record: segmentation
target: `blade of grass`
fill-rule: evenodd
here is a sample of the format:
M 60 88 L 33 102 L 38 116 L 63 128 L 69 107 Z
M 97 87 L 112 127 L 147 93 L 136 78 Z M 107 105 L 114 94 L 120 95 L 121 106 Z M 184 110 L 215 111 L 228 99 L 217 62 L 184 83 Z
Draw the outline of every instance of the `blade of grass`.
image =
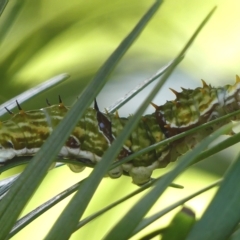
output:
M 22 218 L 17 221 L 13 228 L 8 236 L 8 239 L 12 237 L 24 227 L 34 220 L 37 217 L 42 214 L 62 200 L 64 199 L 74 192 L 77 191 L 80 185 L 83 181 L 80 182 L 76 184 L 75 184 L 66 190 L 62 192 L 38 207 L 28 214 Z M 96 213 L 88 217 L 84 220 L 79 223 L 77 228 L 75 230 L 79 229 L 78 228 L 83 226 L 92 220 L 109 210 L 115 206 L 123 202 L 141 192 L 145 190 L 154 184 L 154 182 L 150 182 L 128 195 L 124 197 Z
M 240 189 L 238 186 L 240 179 L 240 153 L 235 161 L 225 175 L 222 183 L 214 198 L 205 212 L 201 219 L 197 222 L 188 236 L 186 240 L 196 240 L 200 239 L 209 240 L 215 239 L 216 240 L 224 240 L 229 238 L 235 228 L 238 224 L 240 220 L 240 200 Z
M 85 179 L 79 182 L 80 183 L 75 184 L 64 191 L 58 194 L 32 211 L 17 221 L 16 223 L 7 237 L 7 238 L 11 238 L 12 237 L 16 234 L 22 229 L 37 218 L 37 217 L 41 215 L 49 209 L 70 195 L 74 192 L 77 191 L 80 185 Z M 156 180 L 155 178 L 154 180 L 142 186 L 138 189 L 134 191 L 126 196 L 113 203 L 106 207 L 95 213 L 78 223 L 78 225 L 76 229 L 80 228 L 96 218 L 101 215 L 123 202 L 140 193 L 146 189 L 153 185 Z M 181 189 L 184 187 L 183 186 L 176 184 L 173 183 L 169 186 L 172 187 Z
M 1 16 L 5 8 L 8 3 L 8 0 L 1 0 L 0 3 L 0 16 Z
M 41 205 L 29 213 L 25 216 L 18 220 L 7 237 L 7 239 L 10 239 L 11 238 L 26 226 L 49 209 L 76 191 L 81 185 L 85 179 L 84 179 L 70 187 L 64 191 L 59 194 L 58 194 L 49 200 L 45 203 Z
M 191 151 L 185 154 L 181 160 L 177 164 L 175 168 L 163 176 L 160 181 L 157 182 L 155 187 L 146 195 L 131 209 L 128 212 L 113 228 L 107 235 L 104 239 L 106 240 L 115 239 L 129 239 L 132 233 L 137 226 L 145 215 L 156 201 L 161 195 L 171 182 L 191 164 L 195 159 L 198 153 L 202 151 L 205 148 L 215 139 L 232 128 L 233 124 L 231 123 L 216 131 L 213 135 L 208 136 L 205 140 L 200 143 Z
M 110 169 L 116 168 L 116 167 L 133 159 L 156 148 L 160 146 L 166 145 L 172 142 L 204 129 L 208 127 L 217 123 L 219 123 L 227 119 L 237 115 L 240 113 L 240 110 L 234 112 L 221 117 L 204 124 L 201 125 L 194 128 L 181 133 L 174 136 L 161 141 L 150 146 L 142 149 L 134 153 L 127 157 L 122 159 L 119 161 L 115 162 L 111 165 Z M 225 145 L 225 141 L 222 141 L 221 148 L 217 146 L 212 151 L 211 155 L 228 147 L 238 142 L 239 140 L 238 134 L 237 134 L 232 137 L 231 136 L 231 140 L 226 141 L 227 146 L 223 146 Z M 204 157 L 204 153 L 201 158 L 200 155 L 197 161 L 201 161 Z M 205 154 L 209 156 L 210 152 Z
M 12 2 L 13 6 L 8 13 L 7 16 L 4 21 L 0 29 L 0 44 L 1 44 L 7 34 L 10 30 L 13 24 L 17 18 L 26 2 L 27 1 L 14 1 L 16 2 Z
M 198 155 L 194 164 L 210 156 L 227 148 L 234 145 L 234 144 L 239 143 L 240 139 L 240 133 L 239 133 L 237 134 L 236 134 L 223 141 L 219 142 L 217 145 L 205 151 Z
M 64 81 L 70 77 L 70 75 L 66 73 L 65 73 L 55 76 L 48 80 L 18 95 L 4 103 L 0 105 L 0 116 L 4 115 L 6 112 L 5 107 L 6 107 L 10 110 L 16 107 L 16 99 L 20 105 L 22 103 L 24 102 L 34 96 L 35 96 L 40 93 Z
M 229 239 L 230 240 L 239 240 L 240 238 L 240 228 L 238 228 Z
M 12 176 L 6 179 L 3 180 L 5 181 L 0 181 L 0 200 L 2 199 L 9 190 L 14 182 L 16 181 L 19 175 L 18 174 L 13 176 Z
M 79 222 L 75 230 L 77 230 L 84 226 L 85 225 L 99 216 L 105 213 L 113 208 L 129 199 L 130 199 L 136 195 L 144 191 L 153 185 L 157 180 L 161 178 L 160 176 L 159 178 L 155 179 L 152 181 L 145 184 L 138 189 L 116 201 L 113 203 L 103 208 L 99 211 L 87 217 Z M 177 184 L 172 183 L 171 186 L 173 187 L 182 189 L 183 187 Z
M 78 99 L 78 100 L 65 117 L 59 124 L 33 159 L 28 165 L 17 181 L 14 184 L 2 201 L 0 207 L 0 239 L 5 239 L 5 238 L 11 229 L 19 214 L 45 176 L 52 162 L 52 159 L 56 157 L 62 146 L 78 121 L 99 91 L 100 91 L 107 79 L 107 78 L 123 55 L 132 44 L 142 31 L 146 24 L 152 16 L 148 14 L 133 30 L 121 43 L 100 69 L 93 80 Z M 73 227 L 73 229 L 77 226 L 78 218 L 76 223 Z M 158 6 L 159 2 L 157 2 Z
M 40 206 L 36 208 L 36 209 L 17 221 L 7 238 L 11 238 L 12 237 L 27 225 L 39 216 L 55 205 L 59 202 L 67 197 L 78 189 L 81 182 L 79 182 L 56 196 Z M 137 233 L 161 217 L 177 207 L 183 204 L 189 200 L 214 187 L 218 185 L 222 180 L 218 180 L 218 181 L 192 194 L 187 197 L 182 199 L 161 211 L 146 219 L 142 220 L 142 221 L 134 232 L 135 235 Z M 148 183 L 136 190 L 115 202 L 111 204 L 97 212 L 87 217 L 78 223 L 76 230 L 77 230 L 93 220 L 98 217 L 125 201 L 138 194 L 144 191 L 154 184 L 154 181 Z M 173 187 L 182 188 L 181 186 L 173 184 Z
M 19 173 L 15 175 L 7 178 L 0 181 L 0 200 L 1 200 L 3 196 L 2 195 L 8 191 L 19 176 L 21 174 Z M 65 165 L 62 163 L 57 162 L 54 168 L 54 169 L 60 167 Z M 27 164 L 32 158 L 29 158 L 25 163 Z M 1 175 L 1 170 L 0 173 Z
M 156 73 L 151 77 L 148 79 L 147 79 L 130 91 L 123 97 L 118 100 L 113 104 L 107 108 L 106 107 L 107 112 L 112 113 L 113 113 L 120 108 L 136 95 L 145 88 L 151 83 L 165 73 L 168 68 L 174 63 L 172 62 L 170 62 L 170 63 L 163 67 Z
M 182 205 L 186 202 L 199 195 L 219 185 L 222 181 L 222 179 L 219 180 L 209 185 L 182 199 L 174 203 L 162 210 L 149 217 L 142 220 L 134 231 L 132 235 L 133 236 L 148 226 L 152 223 L 160 218 L 171 211 L 178 207 Z

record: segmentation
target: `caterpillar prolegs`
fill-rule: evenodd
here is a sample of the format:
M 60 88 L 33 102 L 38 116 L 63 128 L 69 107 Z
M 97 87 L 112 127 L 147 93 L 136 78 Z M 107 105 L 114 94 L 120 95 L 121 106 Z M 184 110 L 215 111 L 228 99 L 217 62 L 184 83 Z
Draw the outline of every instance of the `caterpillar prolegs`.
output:
M 154 104 L 155 112 L 142 117 L 137 126 L 126 141 L 116 161 L 153 144 L 217 118 L 229 113 L 240 109 L 240 79 L 237 75 L 235 84 L 216 88 L 208 85 L 203 80 L 203 86 L 193 90 L 187 89 L 183 89 L 181 93 L 171 89 L 176 96 L 176 99 L 172 101 L 167 101 L 164 105 L 158 106 Z M 24 112 L 19 106 L 19 114 L 12 114 L 12 118 L 0 124 L 0 164 L 3 164 L 15 157 L 24 156 L 32 156 L 37 152 L 59 122 L 62 120 L 69 109 L 60 101 L 59 105 L 54 105 L 38 110 Z M 128 119 L 120 117 L 116 114 L 104 113 L 100 112 L 95 101 L 94 108 L 87 109 L 84 115 L 78 123 L 62 148 L 59 154 L 59 158 L 64 158 L 75 159 L 81 162 L 83 166 L 69 164 L 69 167 L 75 172 L 81 172 L 88 163 L 94 165 L 98 163 L 106 150 L 122 130 Z M 109 176 L 113 178 L 120 177 L 124 172 L 132 177 L 134 183 L 140 185 L 149 181 L 153 170 L 164 167 L 192 148 L 202 139 L 227 122 L 223 122 L 211 127 L 178 140 L 168 145 L 159 147 L 132 160 L 109 172 Z M 234 120 L 240 119 L 239 115 L 234 117 Z

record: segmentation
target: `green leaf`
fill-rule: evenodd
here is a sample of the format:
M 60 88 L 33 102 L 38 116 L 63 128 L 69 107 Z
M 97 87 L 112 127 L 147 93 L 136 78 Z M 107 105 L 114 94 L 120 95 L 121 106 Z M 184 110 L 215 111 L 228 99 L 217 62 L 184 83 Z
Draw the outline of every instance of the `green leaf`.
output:
M 0 3 L 0 16 L 1 16 L 5 8 L 8 3 L 8 0 L 1 0 Z
M 152 223 L 160 218 L 174 209 L 182 205 L 186 202 L 195 197 L 207 191 L 212 188 L 217 186 L 223 180 L 219 180 L 213 183 L 186 197 L 174 203 L 160 211 L 147 218 L 144 218 L 137 227 L 134 231 L 133 234 L 135 234 L 139 232 L 148 226 Z
M 155 149 L 160 146 L 166 145 L 179 139 L 207 128 L 208 127 L 217 123 L 225 122 L 223 121 L 227 119 L 228 119 L 239 114 L 240 114 L 240 110 L 236 111 L 218 118 L 207 123 L 201 124 L 200 126 L 194 127 L 194 128 L 181 133 L 174 136 L 161 141 L 161 142 L 156 143 L 151 145 L 136 152 L 125 158 L 124 158 L 117 162 L 115 162 L 111 165 L 110 169 L 112 169 L 135 158 L 154 149 Z M 240 139 L 239 134 L 235 134 L 235 135 L 228 139 L 223 141 L 214 147 L 199 154 L 195 162 L 193 163 L 195 163 L 216 153 L 224 149 L 237 143 Z
M 240 220 L 240 188 L 234 188 L 233 186 L 240 182 L 240 155 L 238 155 L 237 159 L 231 167 L 227 172 L 221 185 L 219 189 L 211 203 L 202 217 L 196 224 L 192 230 L 186 240 L 196 240 L 201 239 L 208 240 L 212 239 L 217 240 L 225 240 L 230 236 Z
M 18 220 L 7 237 L 7 238 L 11 238 L 12 237 L 22 229 L 37 218 L 37 217 L 41 215 L 61 201 L 79 189 L 80 184 L 82 184 L 83 180 L 76 184 L 75 184 L 59 194 L 58 194 L 43 204 L 39 206 L 35 209 Z M 145 184 L 136 190 L 124 197 L 113 203 L 109 205 L 97 212 L 87 217 L 78 223 L 76 230 L 82 227 L 91 221 L 122 203 L 126 201 L 136 195 L 142 192 L 153 185 L 155 181 L 152 181 Z M 178 188 L 182 189 L 183 187 L 177 184 L 171 183 L 170 187 Z M 10 189 L 8 187 L 6 184 L 6 191 Z
M 5 20 L 4 18 L 4 23 L 0 30 L 0 44 L 1 44 L 7 34 L 10 30 L 13 24 L 17 18 L 20 13 L 26 2 L 27 1 L 15 1 L 14 3 L 13 1 L 13 6 L 14 7 L 10 8 L 10 13 L 9 11 Z M 2 1 L 2 5 L 1 6 L 2 8 L 0 14 L 3 11 L 7 3 L 7 1 Z
M 26 91 L 18 95 L 4 103 L 0 105 L 0 116 L 4 115 L 6 112 L 5 107 L 9 109 L 10 110 L 16 107 L 16 98 L 19 104 L 20 104 L 24 102 L 42 92 L 64 81 L 70 77 L 70 75 L 66 73 L 64 73 L 56 76 L 55 76 L 48 80 Z
M 75 184 L 59 194 L 55 196 L 54 197 L 32 211 L 25 216 L 18 220 L 7 237 L 8 240 L 30 223 L 36 219 L 45 212 L 55 205 L 60 202 L 67 197 L 76 191 L 83 182 L 85 180 L 83 180 Z
M 140 84 L 136 87 L 130 91 L 122 98 L 107 108 L 106 107 L 107 112 L 113 113 L 117 110 L 119 109 L 130 100 L 145 88 L 151 83 L 155 80 L 159 78 L 161 76 L 171 67 L 174 62 L 170 62 L 170 63 L 163 67 L 155 74 L 150 78 L 146 80 L 145 80 Z
M 219 136 L 227 132 L 233 127 L 231 123 L 216 131 L 214 134 L 209 136 L 199 144 L 191 151 L 184 155 L 180 162 L 179 161 L 174 169 L 166 174 L 157 182 L 156 186 L 133 207 L 119 222 L 110 232 L 105 238 L 106 240 L 115 239 L 128 239 L 143 217 L 149 211 L 152 206 L 161 195 L 170 183 L 194 161 L 198 153 L 208 146 L 211 142 Z M 121 232 L 121 236 L 119 235 Z
M 237 229 L 229 239 L 230 240 L 239 240 L 240 238 L 240 230 L 239 225 Z

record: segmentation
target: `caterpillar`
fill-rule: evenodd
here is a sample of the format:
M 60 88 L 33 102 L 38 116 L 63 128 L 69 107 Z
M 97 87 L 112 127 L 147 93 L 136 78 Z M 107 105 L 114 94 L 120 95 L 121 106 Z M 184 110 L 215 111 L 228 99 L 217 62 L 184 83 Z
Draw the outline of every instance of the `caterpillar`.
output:
M 235 85 L 227 85 L 216 88 L 206 84 L 202 79 L 202 86 L 193 90 L 182 88 L 182 92 L 178 92 L 172 89 L 170 90 L 176 95 L 176 99 L 172 101 L 168 101 L 163 105 L 159 106 L 152 104 L 156 110 L 151 114 L 146 115 L 142 117 L 137 126 L 125 143 L 116 161 L 153 144 L 217 118 L 240 108 L 240 79 L 237 75 Z M 18 104 L 19 113 L 15 114 L 9 111 L 13 115 L 10 119 L 0 124 L 0 164 L 3 165 L 15 157 L 24 156 L 32 156 L 37 152 L 53 130 L 64 117 L 70 108 L 64 105 L 60 99 L 59 104 L 46 107 L 39 110 L 28 111 L 24 112 Z M 101 113 L 95 100 L 94 108 L 88 108 L 85 113 L 76 126 L 59 153 L 59 158 L 67 158 L 79 160 L 83 164 L 82 166 L 69 164 L 70 169 L 75 172 L 80 172 L 90 163 L 94 165 L 100 161 L 104 153 L 121 131 L 128 120 L 128 118 L 119 117 L 118 114 Z M 178 157 L 194 147 L 198 142 L 221 126 L 227 123 L 222 122 L 167 145 L 162 146 L 140 156 L 127 163 L 122 164 L 121 166 L 109 171 L 108 175 L 113 178 L 118 178 L 124 173 L 132 177 L 133 183 L 140 185 L 149 181 L 151 177 L 153 170 L 166 167 L 171 162 L 176 161 Z M 232 120 L 240 120 L 240 115 L 236 115 Z

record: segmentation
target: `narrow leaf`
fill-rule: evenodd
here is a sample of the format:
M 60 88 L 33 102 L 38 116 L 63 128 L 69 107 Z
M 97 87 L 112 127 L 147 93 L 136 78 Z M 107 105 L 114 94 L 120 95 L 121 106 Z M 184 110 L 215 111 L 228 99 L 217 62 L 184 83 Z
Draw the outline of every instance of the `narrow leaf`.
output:
M 17 100 L 19 104 L 20 104 L 42 92 L 64 81 L 70 77 L 70 75 L 66 73 L 65 73 L 55 76 L 48 80 L 20 94 L 9 100 L 1 105 L 0 106 L 0 116 L 4 115 L 6 112 L 5 107 L 6 107 L 10 110 L 16 107 L 16 100 Z
M 10 30 L 14 23 L 24 6 L 26 2 L 27 1 L 16 1 L 14 2 L 12 1 L 13 6 L 10 9 L 10 10 L 7 15 L 0 29 L 0 44 L 1 44 L 7 34 Z M 1 6 L 4 7 L 6 6 Z
M 148 226 L 152 223 L 160 218 L 171 211 L 178 207 L 182 205 L 186 202 L 197 196 L 198 196 L 203 193 L 214 187 L 218 186 L 222 180 L 219 180 L 203 188 L 188 196 L 183 198 L 160 211 L 149 217 L 143 219 L 134 231 L 133 234 L 134 235 L 142 230 Z
M 191 164 L 195 159 L 198 153 L 208 146 L 211 142 L 219 136 L 227 132 L 234 126 L 230 123 L 216 131 L 214 134 L 209 136 L 203 141 L 199 144 L 191 151 L 184 155 L 182 159 L 181 159 L 173 170 L 166 174 L 157 182 L 156 186 L 133 207 L 119 222 L 110 232 L 104 239 L 108 240 L 113 239 L 128 239 L 141 220 L 150 209 L 159 197 L 173 180 Z M 121 233 L 121 236 L 118 234 Z
M 192 230 L 186 240 L 196 240 L 200 239 L 209 240 L 223 240 L 227 239 L 232 233 L 234 229 L 240 221 L 240 188 L 234 188 L 233 186 L 240 182 L 240 155 L 238 155 L 237 159 L 231 167 L 227 172 L 221 185 L 216 195 L 200 220 L 196 224 Z
M 18 220 L 7 237 L 9 239 L 12 237 L 22 229 L 37 218 L 38 217 L 55 205 L 73 193 L 77 190 L 84 180 L 81 181 L 75 184 L 59 194 L 55 196 L 29 213 L 25 216 Z
M 1 16 L 5 8 L 8 3 L 8 0 L 1 0 L 0 3 L 0 16 Z
M 140 84 L 133 89 L 129 91 L 126 95 L 118 100 L 113 104 L 106 109 L 108 112 L 113 113 L 120 108 L 131 99 L 155 80 L 157 79 L 164 74 L 169 67 L 173 64 L 173 61 L 163 67 L 156 73 L 150 78 L 145 80 Z

